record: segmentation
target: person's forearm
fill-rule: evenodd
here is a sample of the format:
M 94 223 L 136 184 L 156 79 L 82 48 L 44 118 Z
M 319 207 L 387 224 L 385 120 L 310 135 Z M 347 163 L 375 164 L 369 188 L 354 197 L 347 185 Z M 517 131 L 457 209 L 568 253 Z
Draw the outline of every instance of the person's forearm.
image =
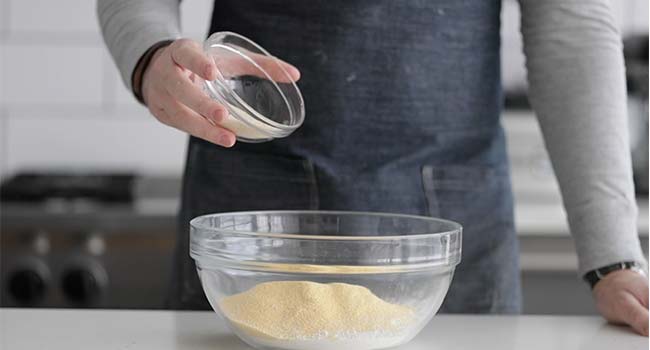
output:
M 621 41 L 607 0 L 520 0 L 522 11 L 522 28 L 528 73 L 530 100 L 538 118 L 560 187 L 579 258 L 580 274 L 605 265 L 626 260 L 644 261 L 637 235 L 637 211 L 632 180 L 627 123 L 626 95 Z
M 105 42 L 120 72 L 125 85 L 132 90 L 132 83 L 133 73 L 139 60 L 147 50 L 155 44 L 164 40 L 170 40 L 180 37 L 179 0 L 97 0 L 97 14 Z

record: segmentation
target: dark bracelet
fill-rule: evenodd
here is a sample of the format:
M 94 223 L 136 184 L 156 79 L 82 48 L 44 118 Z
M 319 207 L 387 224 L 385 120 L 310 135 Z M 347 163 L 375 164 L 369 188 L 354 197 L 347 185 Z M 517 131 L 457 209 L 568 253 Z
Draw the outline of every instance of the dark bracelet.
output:
M 592 290 L 596 284 L 606 275 L 612 272 L 620 270 L 633 270 L 642 274 L 645 275 L 641 266 L 637 263 L 633 261 L 626 261 L 605 266 L 588 272 L 584 275 L 583 279 L 588 282 Z
M 161 48 L 165 46 L 169 45 L 175 40 L 165 40 L 156 43 L 149 48 L 141 57 L 138 61 L 133 72 L 132 79 L 132 90 L 134 95 L 138 101 L 144 105 L 145 103 L 142 94 L 142 88 L 143 78 L 147 68 L 156 51 Z

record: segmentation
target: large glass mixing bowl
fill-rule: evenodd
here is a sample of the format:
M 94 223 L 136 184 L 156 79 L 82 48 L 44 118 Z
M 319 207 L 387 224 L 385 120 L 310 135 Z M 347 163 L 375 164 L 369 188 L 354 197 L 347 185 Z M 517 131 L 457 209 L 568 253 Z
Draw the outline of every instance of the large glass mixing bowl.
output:
M 340 349 L 349 347 L 358 350 L 392 347 L 408 342 L 420 331 L 438 310 L 448 290 L 455 268 L 461 258 L 461 226 L 454 222 L 435 218 L 407 215 L 376 213 L 328 211 L 259 211 L 214 214 L 197 217 L 191 221 L 190 254 L 194 260 L 205 293 L 214 310 L 224 318 L 234 333 L 251 346 L 261 349 Z M 231 321 L 223 302 L 263 284 L 281 281 L 316 282 L 319 289 L 332 283 L 345 283 L 344 287 L 362 288 L 365 297 L 380 298 L 384 302 L 410 312 L 409 320 L 390 330 L 374 329 L 367 332 L 346 331 L 334 333 L 326 331 L 295 336 L 275 338 L 256 328 L 257 323 L 245 325 L 246 321 Z M 370 324 L 396 324 L 397 320 L 376 320 L 386 314 L 357 314 L 368 311 L 360 306 L 342 324 L 355 318 Z M 238 305 L 238 309 L 256 318 L 260 300 L 255 303 Z M 314 325 L 328 315 L 330 310 L 313 316 L 314 322 L 309 324 L 312 330 Z M 289 313 L 283 321 L 293 324 Z

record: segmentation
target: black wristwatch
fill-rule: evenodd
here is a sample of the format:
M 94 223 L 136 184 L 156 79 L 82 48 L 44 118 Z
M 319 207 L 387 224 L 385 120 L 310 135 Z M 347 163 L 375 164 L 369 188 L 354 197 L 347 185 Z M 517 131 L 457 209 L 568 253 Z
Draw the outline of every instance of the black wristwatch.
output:
M 609 265 L 587 272 L 583 277 L 585 281 L 589 283 L 590 287 L 593 289 L 597 282 L 601 280 L 606 275 L 612 272 L 620 270 L 632 270 L 646 276 L 641 266 L 637 263 L 633 261 L 628 261 L 626 262 L 622 262 Z

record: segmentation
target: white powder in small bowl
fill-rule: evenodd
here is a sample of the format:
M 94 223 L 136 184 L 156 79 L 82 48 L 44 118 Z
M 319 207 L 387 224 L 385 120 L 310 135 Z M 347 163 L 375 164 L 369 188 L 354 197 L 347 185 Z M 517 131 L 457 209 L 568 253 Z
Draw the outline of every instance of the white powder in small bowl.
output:
M 233 132 L 236 136 L 250 140 L 263 140 L 272 138 L 273 127 L 251 117 L 246 118 L 248 124 L 241 121 L 241 120 L 229 113 L 225 120 L 220 123 L 221 126 Z M 240 116 L 249 114 L 248 113 L 235 106 L 229 105 L 228 108 L 232 109 Z M 257 118 L 261 117 L 258 113 Z

